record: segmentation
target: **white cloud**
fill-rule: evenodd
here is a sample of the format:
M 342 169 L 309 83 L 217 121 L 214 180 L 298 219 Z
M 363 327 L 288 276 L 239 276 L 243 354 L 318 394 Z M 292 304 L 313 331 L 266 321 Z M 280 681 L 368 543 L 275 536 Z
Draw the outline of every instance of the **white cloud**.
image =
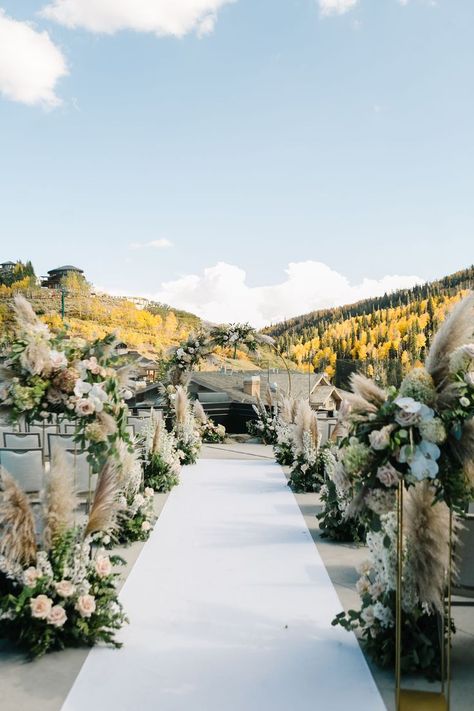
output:
M 129 248 L 135 250 L 146 248 L 164 249 L 172 246 L 172 242 L 165 238 L 160 239 L 151 241 L 143 243 L 133 242 L 129 245 Z
M 112 34 L 121 30 L 129 30 L 154 33 L 160 36 L 169 35 L 180 37 L 194 31 L 200 36 L 212 32 L 217 18 L 217 13 L 220 8 L 237 0 L 53 0 L 40 11 L 42 16 L 71 28 L 80 27 L 93 32 Z
M 325 16 L 336 14 L 340 15 L 344 14 L 355 7 L 358 3 L 358 0 L 318 0 L 320 8 L 321 14 Z
M 41 32 L 37 31 L 28 23 L 15 20 L 6 15 L 4 11 L 0 8 L 0 92 L 8 99 L 30 105 L 39 104 L 48 107 L 53 107 L 62 103 L 55 93 L 56 85 L 59 79 L 68 74 L 65 58 L 59 48 L 55 45 L 46 31 Z
M 186 275 L 174 280 L 163 283 L 157 293 L 143 295 L 195 313 L 211 322 L 248 321 L 258 327 L 317 309 L 346 304 L 393 291 L 399 288 L 407 288 L 424 281 L 418 276 L 387 275 L 377 280 L 365 279 L 359 284 L 351 285 L 346 277 L 320 262 L 308 261 L 288 264 L 284 281 L 272 286 L 249 286 L 246 281 L 246 272 L 239 267 L 222 262 L 205 269 L 201 275 Z

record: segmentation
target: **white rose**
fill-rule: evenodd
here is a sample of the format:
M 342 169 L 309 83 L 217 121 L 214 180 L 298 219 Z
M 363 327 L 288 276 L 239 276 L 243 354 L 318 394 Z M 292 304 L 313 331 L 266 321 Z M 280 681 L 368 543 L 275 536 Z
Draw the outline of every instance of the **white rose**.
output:
M 373 606 L 368 606 L 362 610 L 361 616 L 364 621 L 368 627 L 370 627 L 374 624 L 375 620 L 375 617 L 374 610 Z
M 51 625 L 57 627 L 62 627 L 65 623 L 67 619 L 66 613 L 63 607 L 59 605 L 55 605 L 57 606 L 53 606 L 47 618 L 47 622 Z
M 149 498 L 150 497 L 154 496 L 154 489 L 150 487 L 146 487 L 144 491 L 145 496 Z
M 109 557 L 102 555 L 98 555 L 95 560 L 95 569 L 97 573 L 100 577 L 106 577 L 110 575 L 112 571 L 112 564 Z
M 91 384 L 83 380 L 79 379 L 78 381 L 77 379 L 74 389 L 74 393 L 76 397 L 81 398 L 90 391 L 92 387 Z
M 58 595 L 63 598 L 67 598 L 72 596 L 75 591 L 75 587 L 71 581 L 67 580 L 63 580 L 55 584 L 55 589 Z
M 372 568 L 372 564 L 370 560 L 366 560 L 360 564 L 357 568 L 357 572 L 361 575 L 368 575 L 370 572 Z
M 80 614 L 83 618 L 87 618 L 91 616 L 95 612 L 96 608 L 96 604 L 94 596 L 87 594 L 80 596 L 77 601 L 75 608 Z
M 151 529 L 151 525 L 149 521 L 144 521 L 141 526 L 141 530 L 145 532 L 147 532 Z
M 23 576 L 24 582 L 27 587 L 34 587 L 38 578 L 42 576 L 41 575 L 40 571 L 32 566 L 25 570 Z
M 474 387 L 474 372 L 469 371 L 471 372 L 466 373 L 464 377 L 466 384 L 470 386 L 470 387 Z
M 67 359 L 65 353 L 55 350 L 50 350 L 50 363 L 53 370 L 58 370 L 64 367 L 67 367 Z
M 357 581 L 356 586 L 356 590 L 359 595 L 362 596 L 369 590 L 370 586 L 370 582 L 368 578 L 364 576 Z
M 107 393 L 104 390 L 101 384 L 95 383 L 92 387 L 89 393 L 89 398 L 93 404 L 94 408 L 97 412 L 101 412 L 103 409 L 103 405 L 108 399 Z
M 469 407 L 470 403 L 470 401 L 469 399 L 465 397 L 461 397 L 459 401 L 462 407 Z
M 45 595 L 43 594 L 30 599 L 30 603 L 31 613 L 32 617 L 39 619 L 46 619 L 50 613 L 53 605 L 53 601 Z
M 381 429 L 372 431 L 369 435 L 369 440 L 371 445 L 374 450 L 379 451 L 385 449 L 389 446 L 390 442 L 390 435 L 393 429 L 393 425 L 387 425 Z

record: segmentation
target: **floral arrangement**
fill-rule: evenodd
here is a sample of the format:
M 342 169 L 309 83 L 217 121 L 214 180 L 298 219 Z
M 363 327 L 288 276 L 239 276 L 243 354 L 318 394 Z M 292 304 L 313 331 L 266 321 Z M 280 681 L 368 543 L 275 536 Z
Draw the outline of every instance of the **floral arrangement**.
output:
M 177 450 L 180 463 L 186 465 L 196 463 L 202 444 L 198 425 L 192 411 L 187 392 L 182 386 L 177 386 L 173 401 L 174 421 L 175 421 L 174 432 L 177 444 Z
M 291 466 L 294 462 L 294 444 L 293 440 L 295 427 L 295 421 L 298 404 L 298 400 L 290 397 L 283 397 L 278 408 L 276 420 L 276 441 L 273 446 L 276 460 L 281 465 Z
M 0 545 L 0 637 L 6 638 L 23 648 L 31 659 L 51 651 L 73 646 L 92 646 L 100 642 L 120 646 L 113 636 L 127 620 L 117 596 L 117 575 L 113 570 L 114 566 L 124 562 L 116 556 L 109 557 L 93 545 L 94 537 L 111 525 L 116 514 L 114 474 L 109 465 L 102 472 L 88 519 L 84 527 L 76 527 L 73 523 L 76 501 L 72 486 L 73 477 L 65 467 L 63 453 L 57 453 L 52 464 L 43 498 L 44 519 L 42 536 L 36 531 L 35 516 L 27 496 L 7 473 L 2 474 L 2 494 L 0 504 L 0 529 L 2 533 Z
M 296 492 L 309 491 L 318 491 L 323 483 L 318 466 L 318 455 L 320 439 L 316 412 L 312 410 L 307 400 L 301 400 L 298 405 L 295 421 L 295 425 L 293 437 L 293 462 L 290 474 L 289 484 Z
M 382 514 L 381 531 L 370 531 L 366 534 L 369 557 L 359 568 L 360 577 L 355 588 L 361 597 L 361 609 L 338 614 L 332 624 L 341 624 L 345 629 L 360 631 L 365 648 L 370 657 L 382 667 L 392 667 L 395 659 L 395 638 L 397 555 L 396 513 Z M 418 571 L 419 555 L 416 550 L 419 540 L 416 534 L 406 537 L 403 554 L 402 633 L 402 672 L 409 673 L 420 671 L 433 679 L 440 676 L 440 654 L 438 609 L 426 600 L 425 590 L 429 590 L 433 583 L 425 579 L 425 588 L 420 588 Z M 413 492 L 418 500 L 412 513 L 424 515 L 419 505 L 428 492 L 427 504 L 432 507 L 433 501 L 426 483 L 416 485 L 409 495 L 413 505 Z M 434 505 L 436 513 L 430 513 L 439 520 L 434 531 L 439 530 L 441 542 L 444 538 L 442 528 L 449 525 L 447 508 L 444 504 L 438 503 Z M 431 541 L 443 564 L 447 564 L 447 551 L 438 545 L 432 534 Z M 410 529 L 419 528 L 419 521 L 410 516 Z
M 116 466 L 117 470 L 118 512 L 116 525 L 110 536 L 111 542 L 117 542 L 121 544 L 147 540 L 150 535 L 156 520 L 154 512 L 154 490 L 150 487 L 143 487 L 143 474 L 140 454 L 137 448 L 131 449 L 121 442 L 119 446 Z
M 175 438 L 173 433 L 167 432 L 162 420 L 154 416 L 150 418 L 150 427 L 146 437 L 146 452 L 144 470 L 144 482 L 147 487 L 151 487 L 154 491 L 163 492 L 168 492 L 175 486 L 179 484 L 179 478 L 181 465 L 177 451 Z
M 215 424 L 214 421 L 207 416 L 201 403 L 197 399 L 194 404 L 194 416 L 199 428 L 202 441 L 206 443 L 223 443 L 226 438 L 226 430 L 224 426 L 220 424 Z
M 125 513 L 123 517 L 119 517 L 120 526 L 116 537 L 119 544 L 126 544 L 137 541 L 144 541 L 148 539 L 156 521 L 156 517 L 154 511 L 154 489 L 150 487 L 145 487 L 143 493 L 139 491 L 132 495 L 125 497 L 122 502 Z
M 214 346 L 219 346 L 223 348 L 232 348 L 234 360 L 236 358 L 238 345 L 243 347 L 250 352 L 257 352 L 259 341 L 255 330 L 249 323 L 235 323 L 214 327 L 211 332 L 210 337 Z
M 320 490 L 320 497 L 322 505 L 322 510 L 317 516 L 322 538 L 327 538 L 340 542 L 352 542 L 361 543 L 365 541 L 366 531 L 364 523 L 357 518 L 347 516 L 347 509 L 350 503 L 347 492 L 340 484 L 338 477 L 338 462 L 337 458 L 338 450 L 332 442 L 328 442 L 320 448 L 317 458 L 318 479 L 325 481 Z
M 196 335 L 192 335 L 176 349 L 174 351 L 168 365 L 168 378 L 171 384 L 176 385 L 183 385 L 186 379 L 187 373 L 191 371 L 203 360 L 209 356 L 209 350 L 210 346 L 208 338 L 205 333 L 200 333 Z
M 14 298 L 14 309 L 16 321 L 16 339 L 7 346 L 6 357 L 1 373 L 0 396 L 0 407 L 6 409 L 13 422 L 25 417 L 27 422 L 42 421 L 51 421 L 52 417 L 74 419 L 76 423 L 75 439 L 83 449 L 87 449 L 89 461 L 94 472 L 99 472 L 115 449 L 117 440 L 129 441 L 127 430 L 127 407 L 123 398 L 131 394 L 128 389 L 128 368 L 118 369 L 113 366 L 118 364 L 114 355 L 115 337 L 109 336 L 89 344 L 68 338 L 64 331 L 54 336 L 46 325 L 40 321 L 29 304 L 20 294 Z
M 365 580 L 359 585 L 363 605 L 360 612 L 352 611 L 335 619 L 345 626 L 358 626 L 374 659 L 387 662 L 393 658 L 394 640 L 393 624 L 375 625 L 371 614 L 379 601 L 394 614 L 394 584 L 388 565 L 378 566 L 380 543 L 394 556 L 393 519 L 397 490 L 400 484 L 407 490 L 404 516 L 405 554 L 403 587 L 412 602 L 403 604 L 403 616 L 405 651 L 416 650 L 405 663 L 406 668 L 433 671 L 439 661 L 439 653 L 433 650 L 439 611 L 443 608 L 449 545 L 449 508 L 463 515 L 472 494 L 474 478 L 474 298 L 472 294 L 457 305 L 434 338 L 425 368 L 418 368 L 407 374 L 398 392 L 392 388 L 386 392 L 361 376 L 353 376 L 351 407 L 346 419 L 347 435 L 338 454 L 337 476 L 339 484 L 350 500 L 346 515 L 359 516 L 369 528 L 367 539 L 372 551 L 371 569 L 376 571 L 370 581 L 384 586 L 383 598 L 365 589 Z
M 276 444 L 277 438 L 277 429 L 278 405 L 272 401 L 270 393 L 268 396 L 269 400 L 267 407 L 260 398 L 257 398 L 257 403 L 253 405 L 253 409 L 257 416 L 256 419 L 247 421 L 247 430 L 250 435 L 260 438 L 264 444 Z

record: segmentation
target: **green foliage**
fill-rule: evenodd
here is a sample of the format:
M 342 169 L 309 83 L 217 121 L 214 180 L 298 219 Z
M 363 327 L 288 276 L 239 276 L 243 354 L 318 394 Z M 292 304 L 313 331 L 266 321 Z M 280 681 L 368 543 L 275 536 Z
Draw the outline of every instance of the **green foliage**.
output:
M 151 487 L 158 492 L 169 492 L 175 486 L 179 484 L 179 476 L 178 471 L 169 464 L 161 457 L 159 453 L 152 453 L 149 462 L 144 465 L 144 478 L 145 486 Z
M 278 442 L 274 444 L 274 450 L 275 458 L 278 463 L 283 466 L 289 466 L 293 465 L 294 459 L 293 449 L 290 442 Z
M 323 506 L 322 510 L 317 516 L 322 538 L 327 538 L 339 542 L 351 542 L 362 543 L 365 541 L 366 529 L 364 523 L 358 519 L 351 517 L 347 518 L 341 510 L 340 505 L 340 499 L 335 485 L 331 479 L 327 479 L 325 484 L 321 489 L 321 501 Z
M 324 482 L 316 459 L 315 461 L 308 461 L 306 457 L 302 454 L 298 454 L 293 463 L 288 484 L 291 486 L 292 490 L 298 493 L 305 492 L 318 492 Z
M 411 611 L 403 613 L 402 626 L 402 640 L 401 671 L 405 674 L 421 672 L 430 680 L 440 679 L 441 660 L 440 639 L 441 619 L 437 615 L 425 613 L 421 608 L 417 607 Z M 383 627 L 378 625 L 376 635 L 371 627 L 364 626 L 362 615 L 364 608 L 370 605 L 372 601 L 369 594 L 363 601 L 364 605 L 360 611 L 350 610 L 346 613 L 342 612 L 338 614 L 332 622 L 333 626 L 339 625 L 348 631 L 362 629 L 363 646 L 369 657 L 379 666 L 383 668 L 394 668 L 395 660 L 395 631 L 393 626 Z M 385 597 L 385 604 L 395 616 L 395 594 L 393 591 Z M 451 619 L 452 632 L 456 632 L 454 623 Z

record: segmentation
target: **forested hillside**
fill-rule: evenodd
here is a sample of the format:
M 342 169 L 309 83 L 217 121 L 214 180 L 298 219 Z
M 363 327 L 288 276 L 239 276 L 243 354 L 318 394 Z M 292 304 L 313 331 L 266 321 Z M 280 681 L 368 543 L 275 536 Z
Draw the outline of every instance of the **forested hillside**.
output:
M 171 345 L 176 345 L 186 338 L 190 332 L 199 329 L 201 322 L 198 317 L 183 311 L 173 309 L 166 305 L 150 302 L 143 308 L 124 298 L 113 297 L 105 294 L 94 294 L 86 280 L 73 274 L 67 277 L 63 285 L 64 291 L 64 322 L 73 335 L 89 338 L 100 337 L 115 330 L 119 339 L 126 343 L 128 347 L 153 356 L 161 356 Z M 50 325 L 58 329 L 63 327 L 62 313 L 62 295 L 60 290 L 39 287 L 31 263 L 24 264 L 17 262 L 12 272 L 2 279 L 0 274 L 0 325 L 2 336 L 7 338 L 12 320 L 12 298 L 15 293 L 21 292 L 30 300 L 35 310 Z
M 474 285 L 474 266 L 440 280 L 377 298 L 365 300 L 352 305 L 310 313 L 270 327 L 264 330 L 276 338 L 280 347 L 296 364 L 326 371 L 340 387 L 346 386 L 350 373 L 358 369 L 385 384 L 397 384 L 408 367 L 423 362 L 433 334 L 453 304 Z

